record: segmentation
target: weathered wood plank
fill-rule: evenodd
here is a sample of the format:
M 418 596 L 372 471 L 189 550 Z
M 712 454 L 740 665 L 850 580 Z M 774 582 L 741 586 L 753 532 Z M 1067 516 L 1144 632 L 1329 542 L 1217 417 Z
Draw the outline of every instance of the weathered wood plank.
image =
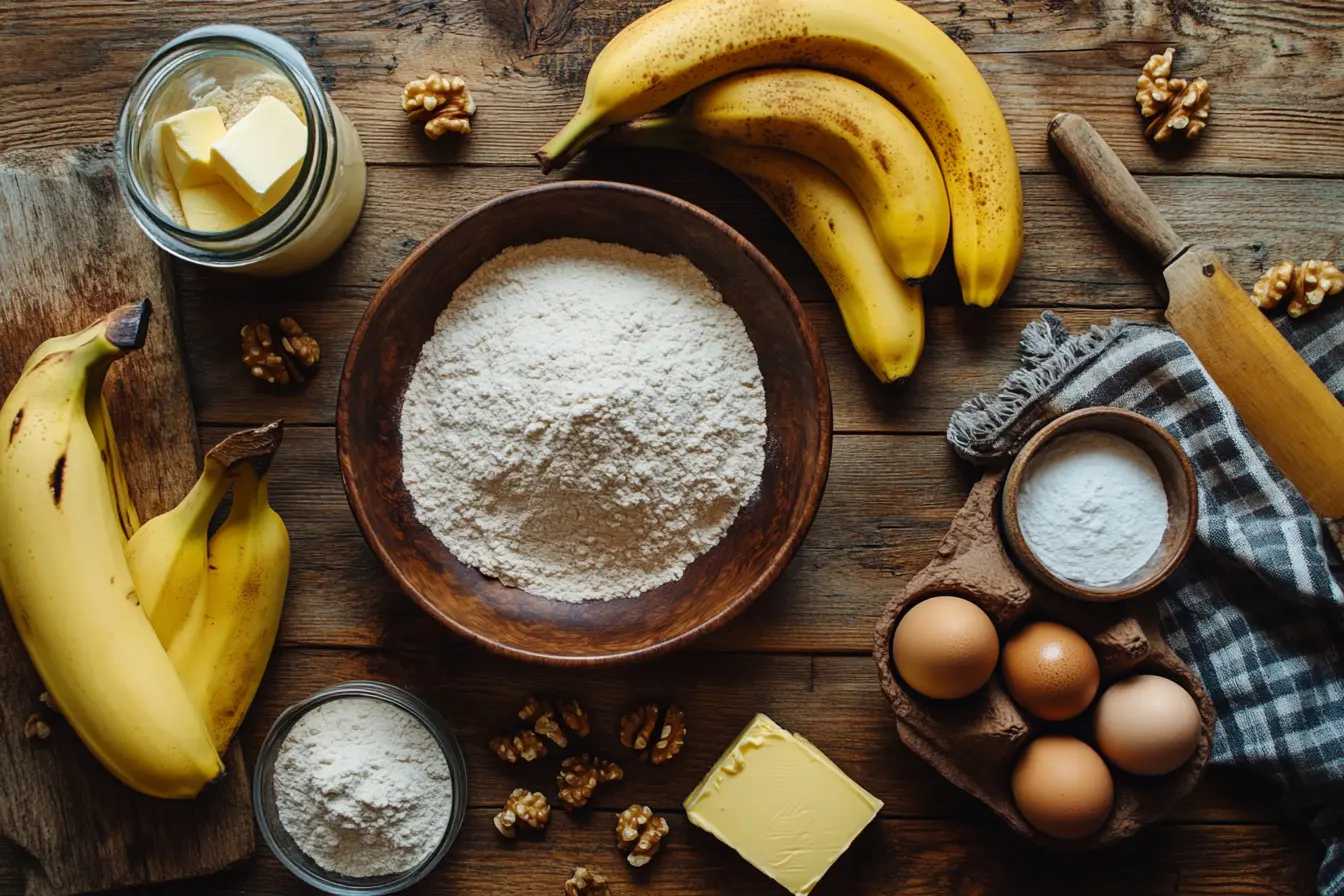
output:
M 371 170 L 366 211 L 348 243 L 332 260 L 305 276 L 271 282 L 212 274 L 180 263 L 175 270 L 183 295 L 205 292 L 207 305 L 226 307 L 248 294 L 285 304 L 295 295 L 318 295 L 331 286 L 378 287 L 417 244 L 477 205 L 501 194 L 545 181 L 539 172 L 524 169 L 379 167 Z M 1229 272 L 1249 288 L 1268 264 L 1286 257 L 1339 257 L 1344 237 L 1329 214 L 1310 214 L 1306 210 L 1344 207 L 1344 180 L 1225 177 L 1138 178 L 1180 234 L 1212 244 L 1224 256 Z M 1158 271 L 1089 205 L 1068 175 L 1044 173 L 1024 178 L 1026 247 L 1021 267 L 1001 306 L 1157 307 L 1161 301 L 1155 285 Z M 675 153 L 630 150 L 606 153 L 565 173 L 642 184 L 678 195 L 721 217 L 761 248 L 806 301 L 831 301 L 822 280 L 781 222 L 743 185 L 727 173 L 699 159 Z M 925 290 L 930 304 L 961 304 L 948 255 Z
M 444 634 L 413 650 L 286 649 L 276 655 L 244 730 L 245 754 L 253 759 L 270 725 L 286 705 L 340 681 L 365 678 L 387 681 L 411 689 L 444 713 L 460 739 L 467 761 L 473 807 L 498 809 L 506 795 L 518 786 L 552 793 L 558 754 L 528 765 L 509 766 L 488 750 L 488 738 L 517 728 L 514 712 L 531 693 L 571 692 L 590 714 L 595 729 L 582 748 L 619 762 L 627 775 L 623 781 L 598 790 L 594 808 L 618 810 L 637 800 L 663 810 L 674 810 L 750 717 L 759 711 L 804 734 L 885 803 L 886 816 L 992 819 L 979 803 L 951 785 L 901 744 L 870 658 L 686 653 L 650 663 L 613 670 L 555 670 L 504 661 Z M 689 732 L 685 749 L 675 760 L 659 768 L 643 763 L 618 743 L 617 720 L 641 701 L 671 698 L 687 711 Z M 1172 818 L 1183 821 L 1276 822 L 1283 819 L 1272 803 L 1270 788 L 1257 780 L 1214 771 Z
M 1272 826 L 1164 826 L 1144 832 L 1117 848 L 1063 857 L 1027 848 L 1013 835 L 994 825 L 917 820 L 882 819 L 869 827 L 814 891 L 819 896 L 868 896 L 897 893 L 907 896 L 1004 893 L 1086 894 L 1097 896 L 1303 896 L 1313 893 L 1317 849 L 1305 834 Z M 472 810 L 454 851 L 416 893 L 447 896 L 492 888 L 531 894 L 559 893 L 577 863 L 588 863 L 611 879 L 614 892 L 677 896 L 731 893 L 740 896 L 777 896 L 780 887 L 679 815 L 669 816 L 671 831 L 658 857 L 641 871 L 627 867 L 613 845 L 614 815 L 609 813 L 554 819 L 544 842 L 504 843 L 492 827 L 490 810 Z M 239 869 L 184 885 L 135 892 L 148 896 L 309 893 L 264 850 L 257 860 Z
M 112 131 L 127 85 L 155 47 L 183 29 L 224 19 L 264 26 L 296 43 L 362 133 L 369 158 L 376 162 L 532 165 L 531 154 L 562 124 L 577 104 L 591 58 L 618 29 L 657 4 L 651 0 L 567 0 L 533 7 L 514 0 L 420 0 L 416 2 L 349 0 L 319 4 L 286 4 L 278 0 L 230 6 L 225 17 L 213 3 L 181 3 L 166 17 L 153 5 L 98 0 L 81 4 L 80 16 L 71 18 L 64 8 L 15 3 L 0 18 L 0 146 L 65 146 L 105 139 Z M 1344 165 L 1344 95 L 1328 72 L 1340 66 L 1342 50 L 1336 2 L 1267 5 L 1246 0 L 1222 3 L 1065 3 L 1048 0 L 917 1 L 913 3 L 970 52 L 1003 104 L 1024 171 L 1050 170 L 1051 164 L 1041 134 L 1055 111 L 1078 111 L 1091 117 L 1125 160 L 1141 171 L 1336 175 Z M 1145 143 L 1133 98 L 1135 79 L 1146 57 L 1170 44 L 1178 47 L 1179 73 L 1201 74 L 1213 85 L 1213 123 L 1192 152 L 1158 155 Z M 461 144 L 432 145 L 407 126 L 398 104 L 400 87 L 429 68 L 450 68 L 467 76 L 481 107 L 472 136 Z M 77 95 L 79 115 L 51 116 L 52 103 Z M 1290 121 L 1292 140 L 1277 139 Z
M 194 397 L 200 419 L 207 424 L 239 426 L 282 417 L 291 424 L 334 424 L 341 371 L 349 341 L 374 290 L 340 287 L 315 293 L 297 293 L 289 298 L 241 294 L 229 301 L 194 292 L 184 306 L 184 330 L 191 349 L 188 360 Z M 950 413 L 969 395 L 994 388 L 1018 363 L 1017 347 L 1021 328 L 1040 315 L 1036 309 L 1005 308 L 988 316 L 977 309 L 938 307 L 928 309 L 925 354 L 913 378 L 901 387 L 881 385 L 855 355 L 834 303 L 808 303 L 807 310 L 820 339 L 829 372 L 836 432 L 942 433 Z M 251 378 L 239 359 L 239 327 L 255 316 L 274 317 L 290 313 L 318 340 L 323 352 L 322 368 L 301 390 L 281 390 Z M 1107 323 L 1117 315 L 1129 319 L 1157 320 L 1159 313 L 1151 309 L 1064 310 L 1059 312 L 1068 327 L 1078 329 Z
M 926 563 L 970 488 L 971 476 L 939 437 L 842 436 L 835 440 L 828 490 L 810 534 L 786 572 L 741 618 L 704 642 L 718 650 L 794 651 L 869 652 L 877 614 L 889 594 Z M 420 644 L 434 631 L 418 608 L 402 594 L 373 557 L 349 511 L 338 471 L 332 428 L 291 428 L 273 467 L 270 492 L 273 505 L 289 524 L 294 558 L 288 602 L 279 638 L 286 644 L 371 646 Z M 230 430 L 207 427 L 201 437 L 213 445 Z

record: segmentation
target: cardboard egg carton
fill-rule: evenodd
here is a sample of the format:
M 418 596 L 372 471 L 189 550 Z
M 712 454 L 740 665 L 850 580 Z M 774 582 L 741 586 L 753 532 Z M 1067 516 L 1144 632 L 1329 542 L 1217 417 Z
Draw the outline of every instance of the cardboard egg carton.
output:
M 1015 831 L 1042 845 L 1059 850 L 1085 850 L 1112 843 L 1165 816 L 1193 789 L 1209 759 L 1215 715 L 1212 703 L 1196 676 L 1160 638 L 1156 609 L 1151 597 L 1116 603 L 1085 603 L 1059 595 L 1028 579 L 1011 561 L 1003 545 L 997 504 L 1004 473 L 983 476 L 955 518 L 934 559 L 887 606 L 877 625 L 875 653 L 883 690 L 894 708 L 900 739 L 950 781 L 988 805 Z M 1055 621 L 1075 630 L 1091 644 L 1101 668 L 1101 691 L 1117 679 L 1147 672 L 1175 680 L 1195 698 L 1202 718 L 1200 741 L 1193 756 L 1178 770 L 1160 777 L 1132 776 L 1109 764 L 1116 788 L 1112 814 L 1099 832 L 1079 840 L 1056 839 L 1034 830 L 1017 811 L 1011 792 L 1011 774 L 1021 750 L 1040 733 L 1065 733 L 1091 743 L 1092 709 L 1065 723 L 1042 722 L 1028 715 L 1008 697 L 998 668 L 987 685 L 970 697 L 949 701 L 930 699 L 908 688 L 894 669 L 891 653 L 892 634 L 905 609 L 926 598 L 946 594 L 961 596 L 979 605 L 995 624 L 1001 644 L 1023 621 L 1040 618 Z

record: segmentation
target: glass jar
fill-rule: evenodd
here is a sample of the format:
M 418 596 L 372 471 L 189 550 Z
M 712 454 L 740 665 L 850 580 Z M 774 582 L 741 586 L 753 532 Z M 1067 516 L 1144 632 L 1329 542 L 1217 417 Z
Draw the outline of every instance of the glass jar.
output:
M 351 233 L 362 209 L 366 186 L 366 172 L 360 137 L 351 123 L 327 95 L 297 49 L 279 37 L 250 26 L 214 24 L 179 35 L 158 50 L 132 84 L 120 116 L 116 139 L 116 165 L 121 192 L 136 222 L 162 249 L 189 262 L 259 276 L 283 276 L 309 270 L 330 257 Z M 254 221 L 232 231 L 205 232 L 188 229 L 181 217 L 160 145 L 157 123 L 193 107 L 216 104 L 212 96 L 254 101 L 268 93 L 288 102 L 307 124 L 307 152 L 295 181 L 284 197 Z

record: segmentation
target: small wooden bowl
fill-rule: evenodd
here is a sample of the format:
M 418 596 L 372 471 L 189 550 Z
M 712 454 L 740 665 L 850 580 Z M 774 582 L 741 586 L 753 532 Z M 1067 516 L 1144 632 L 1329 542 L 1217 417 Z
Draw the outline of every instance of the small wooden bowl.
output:
M 1081 600 L 1104 602 L 1124 600 L 1150 590 L 1163 581 L 1184 559 L 1195 533 L 1198 511 L 1198 495 L 1194 468 L 1180 445 L 1163 429 L 1142 415 L 1121 409 L 1099 407 L 1082 409 L 1064 415 L 1046 425 L 1027 442 L 1010 467 L 1002 492 L 1001 513 L 1005 542 L 1013 556 L 1035 579 L 1053 590 Z M 1082 431 L 1101 431 L 1119 436 L 1142 448 L 1154 462 L 1162 479 L 1168 502 L 1168 516 L 1166 530 L 1154 554 L 1144 566 L 1118 582 L 1103 586 L 1090 586 L 1061 577 L 1049 569 L 1029 547 L 1018 523 L 1017 500 L 1025 472 L 1036 455 L 1050 440 L 1063 435 Z
M 373 552 L 405 592 L 445 626 L 508 657 L 557 665 L 607 664 L 648 658 L 677 648 L 723 625 L 750 604 L 785 568 L 810 526 L 824 490 L 830 460 L 832 415 L 827 375 L 814 331 L 792 290 L 760 252 L 725 223 L 689 203 L 653 190 L 609 182 L 567 181 L 520 190 L 482 205 L 426 240 L 390 277 L 369 306 L 353 338 L 342 379 L 337 412 L 337 439 L 343 481 L 352 510 Z M 767 403 L 766 459 L 762 482 L 719 544 L 693 562 L 679 579 L 634 598 L 572 603 L 553 601 L 505 585 L 460 562 L 416 518 L 402 479 L 400 416 L 402 400 L 423 345 L 456 288 L 483 263 L 509 247 L 562 237 L 617 243 L 650 253 L 682 255 L 706 274 L 741 317 L 758 356 Z

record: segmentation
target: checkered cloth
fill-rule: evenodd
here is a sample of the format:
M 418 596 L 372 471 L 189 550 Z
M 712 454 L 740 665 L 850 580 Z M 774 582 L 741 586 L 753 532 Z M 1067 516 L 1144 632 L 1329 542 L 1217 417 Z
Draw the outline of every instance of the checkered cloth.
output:
M 1044 423 L 1066 412 L 1090 406 L 1115 406 L 1141 413 L 1176 437 L 1197 468 L 1199 493 L 1198 539 L 1184 563 L 1157 592 L 1166 640 L 1203 681 L 1218 711 L 1212 762 L 1261 772 L 1283 787 L 1290 809 L 1304 814 L 1327 847 L 1317 881 L 1321 894 L 1344 894 L 1344 669 L 1339 665 L 1344 594 L 1330 567 L 1337 556 L 1302 497 L 1272 464 L 1185 343 L 1164 326 L 1119 321 L 1076 335 L 1069 334 L 1058 316 L 1048 313 L 1025 328 L 1021 343 L 1023 366 L 1006 379 L 998 392 L 970 399 L 951 417 L 947 438 L 964 458 L 981 465 L 1002 464 Z M 1338 397 L 1344 392 L 1344 314 L 1332 310 L 1280 323 L 1281 330 Z

